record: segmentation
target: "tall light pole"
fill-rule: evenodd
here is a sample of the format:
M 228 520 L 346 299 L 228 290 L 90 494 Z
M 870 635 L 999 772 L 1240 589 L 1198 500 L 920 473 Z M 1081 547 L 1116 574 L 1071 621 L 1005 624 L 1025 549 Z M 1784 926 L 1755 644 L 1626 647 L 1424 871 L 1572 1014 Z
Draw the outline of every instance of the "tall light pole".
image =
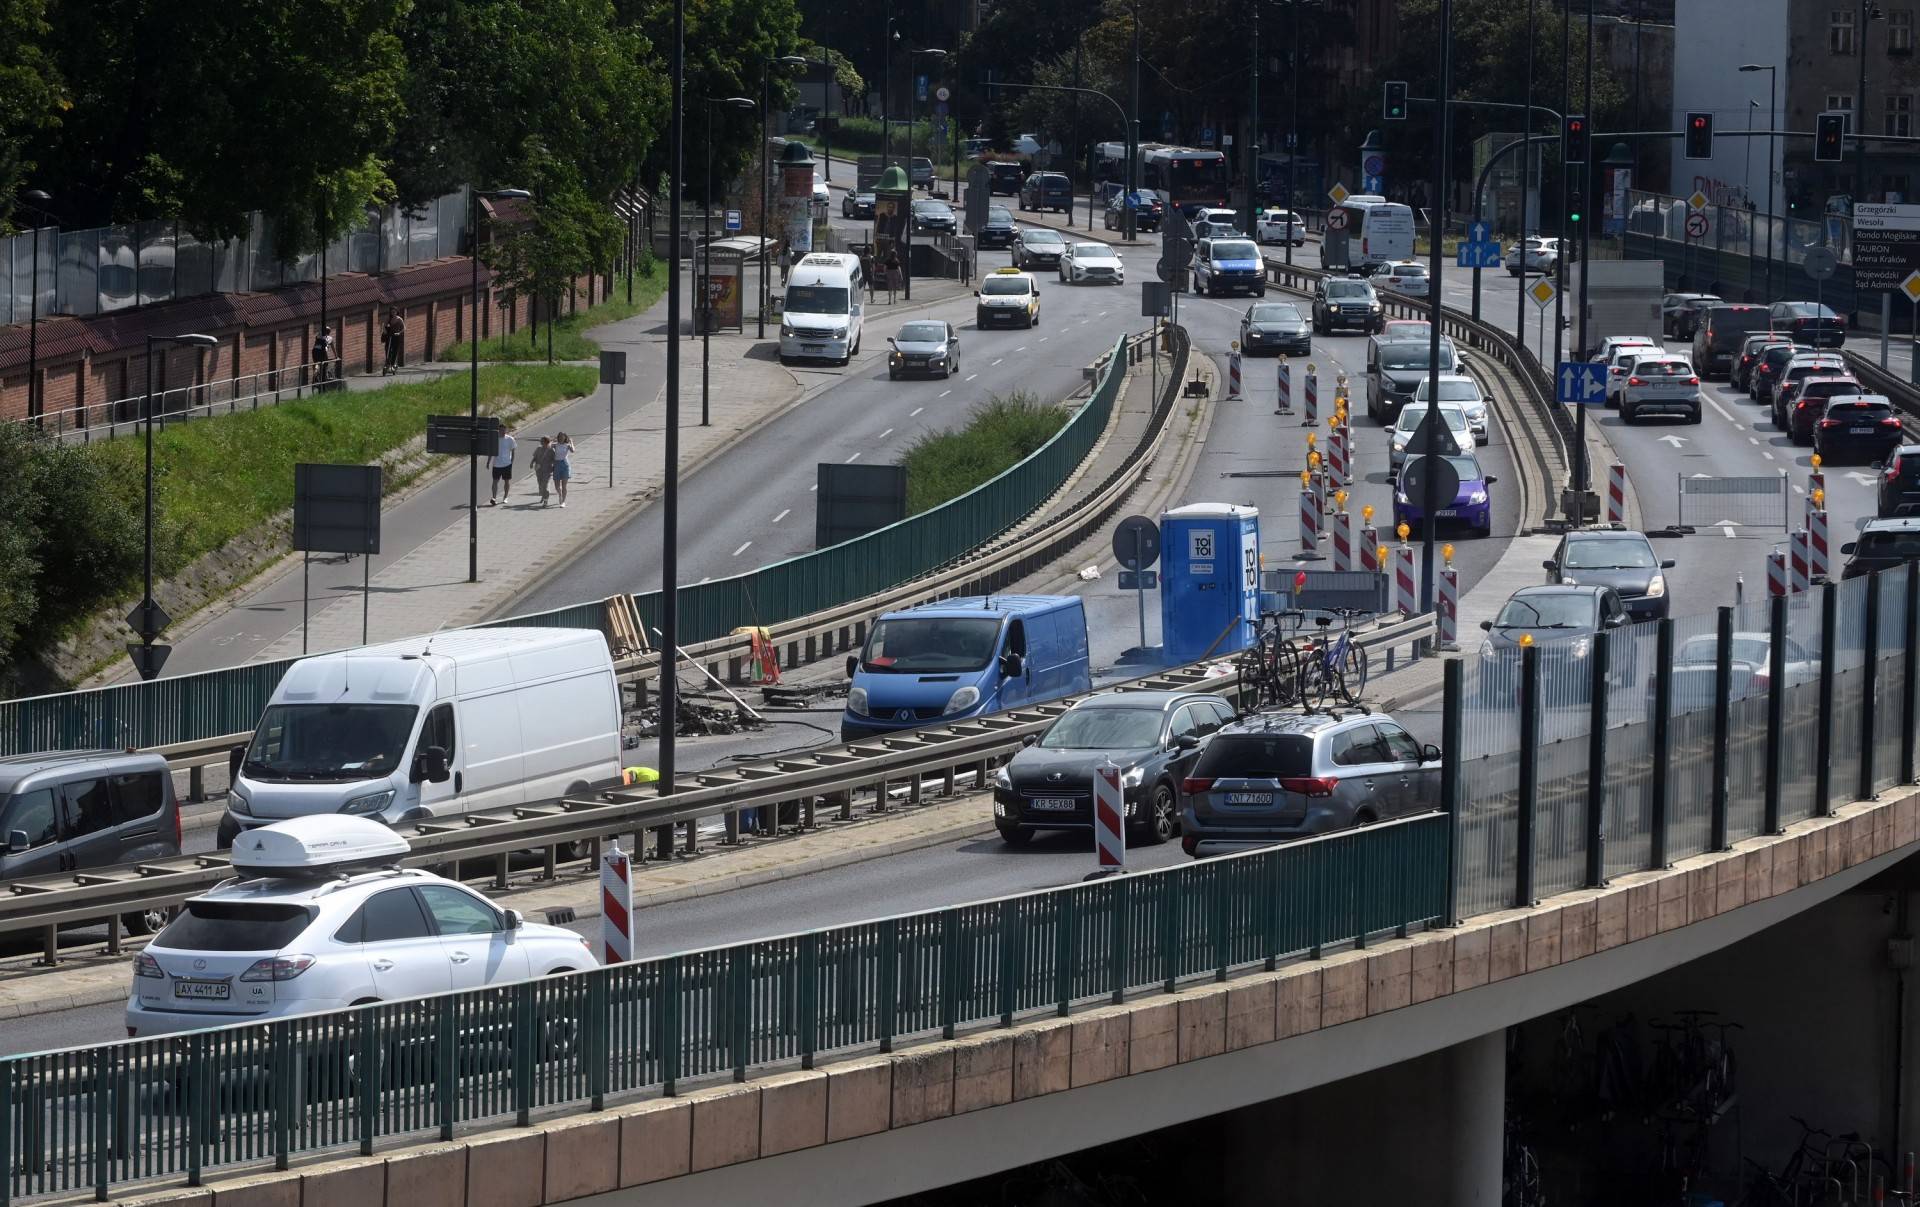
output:
M 1884 13 L 1876 0 L 1860 0 L 1860 14 L 1855 47 L 1858 58 L 1858 85 L 1853 112 L 1853 132 L 1855 136 L 1855 181 L 1853 201 L 1855 205 L 1865 201 L 1867 196 L 1867 178 L 1865 141 L 1866 127 L 1866 36 L 1868 21 L 1884 19 Z
M 471 357 L 469 433 L 478 431 L 478 401 L 480 317 L 484 310 L 479 276 L 481 199 L 529 198 L 531 194 L 527 190 L 515 188 L 491 190 L 470 189 L 470 216 L 471 318 L 468 331 Z M 478 457 L 469 452 L 469 582 L 478 582 L 478 512 L 477 505 Z
M 1252 41 L 1251 77 L 1249 106 L 1250 116 L 1247 132 L 1246 165 L 1246 193 L 1245 228 L 1248 234 L 1257 237 L 1258 233 L 1255 203 L 1255 187 L 1259 166 L 1259 84 L 1261 72 L 1260 43 L 1260 7 L 1257 3 L 1251 6 Z
M 891 69 L 893 54 L 893 44 L 896 37 L 893 27 L 896 19 L 892 14 L 892 6 L 889 0 L 886 9 L 887 14 L 884 28 L 883 47 L 883 84 L 882 95 L 883 127 L 881 169 L 883 173 L 890 164 L 890 127 Z
M 1528 0 L 1527 66 L 1526 71 L 1526 107 L 1523 128 L 1527 141 L 1522 150 L 1522 175 L 1520 187 L 1519 245 L 1520 285 L 1516 298 L 1516 347 L 1524 351 L 1526 344 L 1524 332 L 1525 326 L 1527 293 L 1524 287 L 1527 269 L 1528 203 L 1533 181 L 1534 147 L 1533 140 L 1535 54 L 1538 0 Z
M 1296 215 L 1297 197 L 1296 163 L 1298 155 L 1298 123 L 1300 66 L 1299 59 L 1299 8 L 1296 2 L 1289 5 L 1291 32 L 1289 51 L 1291 70 L 1291 91 L 1289 111 L 1287 197 L 1285 207 L 1289 215 L 1288 238 L 1285 242 L 1285 263 L 1292 266 L 1294 245 L 1291 235 L 1292 224 Z M 1302 229 L 1304 239 L 1304 219 Z
M 216 347 L 219 341 L 209 334 L 189 333 L 170 336 L 146 335 L 145 340 L 146 386 L 143 404 L 144 436 L 143 599 L 129 618 L 130 625 L 141 638 L 139 645 L 129 647 L 129 653 L 141 678 L 149 681 L 157 677 L 171 647 L 155 645 L 155 638 L 169 625 L 170 619 L 154 600 L 153 535 L 154 507 L 153 441 L 154 398 L 153 393 L 153 360 L 155 344 L 173 344 L 203 348 Z
M 711 288 L 711 260 L 713 192 L 713 110 L 716 104 L 740 110 L 755 108 L 750 98 L 738 97 L 717 98 L 704 96 L 706 156 L 703 238 L 701 271 L 695 276 L 700 288 L 699 309 L 702 339 L 701 408 L 701 427 L 710 426 L 709 366 L 710 362 L 710 335 L 713 319 Z M 765 243 L 763 230 L 762 246 L 762 282 L 764 286 L 765 258 Z M 761 148 L 764 155 L 765 139 Z
M 1429 341 L 1428 410 L 1424 420 L 1426 469 L 1421 501 L 1422 535 L 1421 609 L 1430 612 L 1433 607 L 1435 584 L 1435 535 L 1441 503 L 1438 497 L 1439 474 L 1433 471 L 1438 463 L 1441 418 L 1438 406 L 1442 317 L 1443 238 L 1446 218 L 1450 167 L 1451 35 L 1452 0 L 1440 0 L 1439 16 L 1440 26 L 1439 65 L 1435 131 L 1436 186 L 1430 224 L 1431 315 Z
M 1765 254 L 1766 274 L 1766 297 L 1773 298 L 1773 259 L 1775 242 L 1774 195 L 1774 158 L 1778 127 L 1775 114 L 1775 97 L 1777 78 L 1777 64 L 1744 64 L 1739 67 L 1740 72 L 1753 72 L 1766 71 L 1769 75 L 1767 163 L 1767 202 L 1765 220 L 1767 245 Z
M 810 61 L 800 55 L 782 55 L 763 60 L 763 71 L 759 151 L 756 160 L 760 176 L 760 239 L 757 338 L 765 338 L 765 319 L 770 297 L 768 239 L 769 178 L 771 174 L 771 160 L 768 152 L 771 136 L 767 128 L 770 107 L 770 81 L 772 69 L 776 66 L 806 67 Z
M 1124 239 L 1129 242 L 1135 240 L 1137 228 L 1135 196 L 1138 186 L 1138 162 L 1140 154 L 1140 82 L 1141 44 L 1139 0 L 1132 0 L 1132 55 L 1129 111 L 1131 119 L 1127 135 L 1125 185 L 1126 200 L 1122 207 Z
M 674 0 L 670 52 L 669 184 L 668 328 L 663 445 L 664 468 L 662 505 L 662 592 L 659 612 L 662 643 L 659 720 L 659 791 L 665 796 L 675 791 L 675 746 L 678 711 L 677 674 L 678 626 L 677 591 L 677 551 L 679 425 L 681 285 L 683 146 L 685 63 L 684 54 L 685 0 Z M 671 857 L 673 831 L 667 828 L 657 854 Z
M 919 81 L 915 60 L 922 56 L 943 59 L 948 55 L 944 49 L 932 48 L 909 48 L 907 52 L 909 75 L 913 77 L 914 90 L 917 94 Z M 912 184 L 911 175 L 912 169 L 913 133 L 915 114 L 913 107 L 910 103 L 908 115 L 907 163 L 909 194 L 911 199 Z M 929 193 L 933 192 L 930 178 Z
M 37 368 L 37 327 L 39 287 L 39 251 L 40 223 L 36 221 L 32 233 L 32 254 L 30 274 L 30 314 L 29 363 L 27 413 L 30 418 L 36 418 L 41 414 L 40 397 Z M 33 211 L 43 219 L 51 221 L 54 216 L 45 208 L 51 205 L 52 197 L 44 191 L 36 189 L 23 192 L 16 201 L 19 207 Z

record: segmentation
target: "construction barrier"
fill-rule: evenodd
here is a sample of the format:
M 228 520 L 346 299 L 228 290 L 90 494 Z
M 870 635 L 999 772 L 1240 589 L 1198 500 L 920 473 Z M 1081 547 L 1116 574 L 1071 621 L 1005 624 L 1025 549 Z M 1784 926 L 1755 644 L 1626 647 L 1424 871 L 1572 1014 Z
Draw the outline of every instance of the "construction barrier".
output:
M 1449 650 L 1457 648 L 1458 632 L 1459 575 L 1451 563 L 1451 545 L 1446 548 L 1446 563 L 1438 576 L 1436 599 L 1436 634 L 1439 648 Z
M 1383 560 L 1379 552 L 1380 544 L 1377 527 L 1369 523 L 1361 527 L 1359 542 L 1359 569 L 1377 573 L 1383 569 Z
M 1806 593 L 1810 588 L 1809 543 L 1807 530 L 1803 528 L 1790 532 L 1788 544 L 1789 584 L 1792 594 Z
M 1354 569 L 1351 516 L 1343 506 L 1335 510 L 1331 517 L 1330 529 L 1333 569 L 1337 571 L 1350 571 Z
M 1228 355 L 1228 389 L 1225 400 L 1237 400 L 1241 399 L 1242 379 L 1242 354 L 1237 351 L 1230 351 Z
M 1613 463 L 1609 466 L 1605 518 L 1607 524 L 1614 525 L 1624 525 L 1627 519 L 1626 498 L 1626 469 L 1622 463 Z
M 620 848 L 617 842 L 612 842 L 602 855 L 600 872 L 603 924 L 603 964 L 625 963 L 633 958 L 631 861 L 629 855 Z
M 1095 768 L 1093 780 L 1094 823 L 1097 866 L 1100 871 L 1120 871 L 1125 867 L 1126 843 L 1124 816 L 1124 793 L 1121 782 L 1121 770 L 1110 760 Z
M 1333 490 L 1345 490 L 1349 484 L 1347 444 L 1347 427 L 1337 424 L 1330 431 L 1328 465 L 1329 484 Z
M 756 685 L 779 684 L 781 675 L 778 653 L 769 630 L 763 627 L 744 627 L 733 630 L 733 636 L 748 636 L 750 645 L 749 656 L 752 674 L 751 682 Z
M 1409 618 L 1419 614 L 1419 602 L 1414 549 L 1404 541 L 1393 550 L 1394 567 L 1393 602 L 1394 609 Z
M 1277 365 L 1277 400 L 1275 414 L 1290 414 L 1292 409 L 1291 402 L 1291 369 L 1286 357 L 1282 354 Z
M 1320 513 L 1316 492 L 1311 488 L 1303 487 L 1300 500 L 1299 525 L 1301 548 L 1300 557 L 1304 559 L 1319 559 L 1322 555 L 1318 552 Z
M 1302 425 L 1313 429 L 1319 425 L 1318 410 L 1318 376 L 1315 364 L 1309 362 L 1304 379 L 1303 396 L 1304 413 Z
M 1809 574 L 1812 581 L 1824 581 L 1830 578 L 1829 542 L 1828 537 L 1828 512 L 1823 508 L 1809 510 L 1807 520 Z
M 1776 549 L 1767 553 L 1767 588 L 1769 596 L 1783 596 L 1789 593 L 1789 583 L 1786 552 Z

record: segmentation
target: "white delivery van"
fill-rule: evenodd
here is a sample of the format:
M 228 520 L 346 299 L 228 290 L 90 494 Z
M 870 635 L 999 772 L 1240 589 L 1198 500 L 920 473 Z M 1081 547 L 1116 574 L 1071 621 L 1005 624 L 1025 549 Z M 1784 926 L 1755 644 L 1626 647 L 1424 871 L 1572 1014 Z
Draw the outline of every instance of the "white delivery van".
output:
M 580 795 L 617 783 L 621 772 L 621 708 L 611 657 L 601 632 L 547 627 L 458 630 L 303 659 L 290 667 L 273 694 L 248 747 L 239 752 L 217 844 L 224 850 L 241 831 L 290 817 L 339 812 L 395 824 Z
M 860 351 L 864 283 L 859 258 L 851 254 L 818 252 L 805 255 L 791 268 L 783 300 L 780 352 L 782 362 L 804 359 L 828 359 L 844 365 Z

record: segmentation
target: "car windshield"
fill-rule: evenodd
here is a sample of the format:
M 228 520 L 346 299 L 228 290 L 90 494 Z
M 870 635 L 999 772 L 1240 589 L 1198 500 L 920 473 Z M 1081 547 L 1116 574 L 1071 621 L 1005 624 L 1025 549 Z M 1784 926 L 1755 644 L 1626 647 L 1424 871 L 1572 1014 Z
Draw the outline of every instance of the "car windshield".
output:
M 984 668 L 995 653 L 1001 621 L 997 618 L 943 617 L 884 618 L 875 625 L 862 655 L 861 666 L 870 671 L 905 674 L 969 671 Z
M 1196 762 L 1193 775 L 1205 778 L 1256 779 L 1279 779 L 1311 775 L 1314 742 L 1310 736 L 1297 734 L 1224 734 L 1214 737 Z
M 805 285 L 790 285 L 786 291 L 783 306 L 788 314 L 828 314 L 843 315 L 848 312 L 848 289 L 837 286 Z
M 1764 358 L 1764 363 L 1770 367 L 1777 368 L 1789 361 L 1795 353 L 1797 346 L 1791 344 L 1775 345 L 1767 351 Z
M 1135 206 L 1156 207 L 1161 203 L 1157 194 L 1140 191 L 1136 191 L 1128 195 L 1130 203 Z
M 1450 455 L 1445 458 L 1454 470 L 1458 479 L 1463 485 L 1481 482 L 1484 478 L 1484 472 L 1476 458 L 1469 456 L 1458 456 Z
M 1920 531 L 1885 530 L 1862 532 L 1856 544 L 1856 555 L 1869 558 L 1902 559 L 1920 559 Z
M 1426 416 L 1429 408 L 1404 407 L 1397 421 L 1397 429 L 1402 432 L 1413 432 Z M 1462 430 L 1467 426 L 1465 411 L 1459 406 L 1442 404 L 1438 409 L 1442 418 L 1451 428 Z
M 1055 231 L 1044 229 L 1029 229 L 1021 233 L 1021 240 L 1027 244 L 1064 244 L 1064 239 Z
M 988 223 L 996 225 L 1013 225 L 1013 219 L 1011 214 L 1004 206 L 995 206 L 988 209 Z
M 1217 240 L 1212 244 L 1211 255 L 1216 260 L 1254 260 L 1259 258 L 1259 254 L 1252 242 L 1243 240 Z
M 1619 539 L 1569 541 L 1566 547 L 1563 564 L 1566 569 L 1638 569 L 1655 567 L 1657 562 L 1650 545 L 1643 540 Z
M 983 283 L 983 293 L 989 295 L 1023 295 L 1029 292 L 1029 284 L 1023 276 L 988 276 Z
M 1303 316 L 1295 305 L 1288 303 L 1266 303 L 1252 307 L 1249 314 L 1250 322 L 1304 322 Z
M 904 324 L 896 338 L 901 342 L 926 343 L 936 343 L 945 340 L 945 327 L 943 323 L 933 322 L 915 322 Z
M 1442 378 L 1439 383 L 1439 399 L 1443 402 L 1480 402 L 1483 396 L 1477 383 L 1471 380 L 1462 378 L 1450 379 Z M 1418 387 L 1415 396 L 1417 401 L 1426 401 L 1429 397 L 1427 381 L 1422 381 Z
M 1632 366 L 1634 375 L 1642 377 L 1694 377 L 1692 367 L 1684 361 L 1675 360 L 1665 361 L 1640 360 Z
M 1072 245 L 1072 254 L 1077 258 L 1093 258 L 1110 259 L 1115 258 L 1114 254 L 1106 245 L 1095 243 L 1077 243 Z
M 1876 423 L 1893 417 L 1890 405 L 1877 403 L 1842 403 L 1828 407 L 1826 417 L 1852 423 Z
M 152 942 L 162 949 L 201 952 L 277 952 L 292 942 L 308 927 L 313 917 L 308 908 L 297 904 L 207 900 L 190 900 Z
M 1429 341 L 1431 332 L 1431 324 L 1426 322 L 1416 322 L 1397 320 L 1384 325 L 1385 338 L 1381 342 L 1406 342 Z
M 397 767 L 411 735 L 417 708 L 409 704 L 330 703 L 326 704 L 278 704 L 267 707 L 246 755 L 242 773 L 252 778 L 271 781 L 302 780 L 344 781 L 387 776 Z
M 1730 646 L 1733 662 L 1764 666 L 1769 660 L 1769 644 L 1766 638 L 1735 635 Z M 1682 665 L 1714 665 L 1717 661 L 1717 638 L 1709 636 L 1693 638 L 1684 643 L 1676 657 L 1676 663 Z
M 1803 302 L 1787 303 L 1788 312 L 1798 317 L 1815 318 L 1838 318 L 1837 314 L 1833 309 L 1822 304 Z
M 1372 296 L 1372 289 L 1363 282 L 1347 280 L 1338 280 L 1327 283 L 1326 296 L 1330 298 L 1366 298 Z
M 1683 302 L 1684 306 L 1699 308 L 1723 303 L 1724 299 L 1717 296 L 1706 295 Z
M 951 217 L 951 211 L 944 203 L 920 201 L 914 203 L 913 208 L 916 213 L 932 217 Z
M 1389 274 L 1403 277 L 1410 277 L 1426 275 L 1426 268 L 1421 265 L 1408 263 L 1385 266 Z
M 1592 595 L 1554 592 L 1514 596 L 1503 606 L 1494 623 L 1497 628 L 1591 628 L 1595 622 L 1595 603 Z
M 869 191 L 860 191 L 853 194 L 853 200 L 860 203 L 872 203 L 875 199 L 875 194 Z
M 1057 750 L 1141 749 L 1158 745 L 1162 712 L 1156 709 L 1115 707 L 1088 707 L 1074 709 L 1061 716 L 1046 732 L 1038 743 L 1041 748 Z
M 1382 367 L 1392 371 L 1399 371 L 1428 368 L 1431 364 L 1431 346 L 1410 342 L 1402 344 L 1390 345 L 1380 352 L 1380 362 Z M 1452 360 L 1451 351 L 1443 344 L 1440 350 L 1440 362 L 1443 366 L 1450 365 Z

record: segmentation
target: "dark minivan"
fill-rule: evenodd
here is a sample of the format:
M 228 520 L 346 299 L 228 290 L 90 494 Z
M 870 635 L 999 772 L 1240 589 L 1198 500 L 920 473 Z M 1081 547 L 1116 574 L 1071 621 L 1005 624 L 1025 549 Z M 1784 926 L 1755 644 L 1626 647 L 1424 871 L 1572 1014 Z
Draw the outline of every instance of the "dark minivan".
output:
M 1026 174 L 1026 166 L 1017 161 L 992 160 L 985 163 L 989 173 L 989 194 L 997 194 L 1018 195 Z
M 1770 329 L 1770 311 L 1762 305 L 1725 304 L 1710 307 L 1701 314 L 1693 334 L 1692 359 L 1694 366 L 1703 377 L 1718 374 L 1729 374 L 1748 333 Z
M 1071 182 L 1065 174 L 1054 172 L 1035 172 L 1025 179 L 1019 195 L 1019 205 L 1022 210 L 1036 210 L 1049 209 L 1061 212 L 1070 212 L 1073 201 Z
M 99 750 L 18 754 L 0 758 L 0 883 L 181 854 L 180 811 L 167 762 L 160 755 Z M 164 910 L 151 914 L 128 914 L 124 922 L 131 933 L 148 934 L 165 921 Z

